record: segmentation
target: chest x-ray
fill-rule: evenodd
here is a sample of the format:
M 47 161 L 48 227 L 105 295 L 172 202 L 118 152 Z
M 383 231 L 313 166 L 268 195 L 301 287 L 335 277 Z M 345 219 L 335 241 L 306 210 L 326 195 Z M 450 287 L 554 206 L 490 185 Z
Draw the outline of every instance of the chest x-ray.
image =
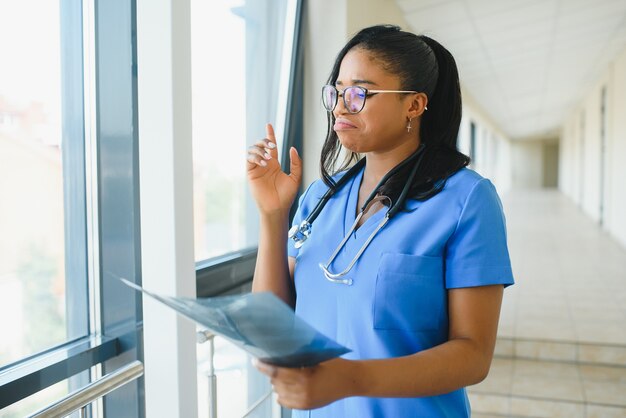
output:
M 149 291 L 125 279 L 119 278 L 126 284 L 175 310 L 184 316 L 205 327 L 212 332 L 227 339 L 264 362 L 285 367 L 301 367 L 312 366 L 324 361 L 334 358 L 351 351 L 320 333 L 296 315 L 290 307 L 270 292 L 252 293 L 242 295 L 192 299 L 159 295 Z

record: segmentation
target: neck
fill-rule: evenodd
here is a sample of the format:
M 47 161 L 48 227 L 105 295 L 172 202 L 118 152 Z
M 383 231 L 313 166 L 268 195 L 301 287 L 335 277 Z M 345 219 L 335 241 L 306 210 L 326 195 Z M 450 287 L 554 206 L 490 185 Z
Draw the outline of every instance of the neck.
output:
M 417 150 L 420 144 L 419 140 L 416 142 L 412 142 L 389 151 L 373 153 L 373 152 L 365 154 L 366 164 L 363 176 L 363 183 L 368 188 L 373 188 L 387 173 Z

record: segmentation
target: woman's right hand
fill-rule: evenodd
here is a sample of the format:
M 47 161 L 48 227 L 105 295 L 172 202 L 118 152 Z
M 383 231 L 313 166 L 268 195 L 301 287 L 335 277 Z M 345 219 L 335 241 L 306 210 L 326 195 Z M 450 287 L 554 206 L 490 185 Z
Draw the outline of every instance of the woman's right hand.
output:
M 247 157 L 247 176 L 252 195 L 255 200 L 260 211 L 264 214 L 288 214 L 290 208 L 297 193 L 302 178 L 302 162 L 295 148 L 290 148 L 290 174 L 288 175 L 282 171 L 279 163 L 275 136 L 272 124 L 266 124 L 267 137 L 248 148 Z

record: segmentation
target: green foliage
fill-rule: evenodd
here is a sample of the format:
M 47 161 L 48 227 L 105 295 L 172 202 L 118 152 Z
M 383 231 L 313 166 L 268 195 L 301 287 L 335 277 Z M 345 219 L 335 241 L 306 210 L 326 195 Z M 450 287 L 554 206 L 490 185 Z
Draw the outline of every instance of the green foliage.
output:
M 206 218 L 210 223 L 231 224 L 233 218 L 240 219 L 243 217 L 243 198 L 240 180 L 214 176 L 208 177 L 216 180 L 206 182 L 206 187 L 205 191 L 206 199 Z
M 28 252 L 28 258 L 19 265 L 17 275 L 23 284 L 24 294 L 23 304 L 25 328 L 23 333 L 26 352 L 30 354 L 40 351 L 62 342 L 66 339 L 66 330 L 64 314 L 64 306 L 58 295 L 54 295 L 54 280 L 57 275 L 57 269 L 54 258 L 38 245 L 32 245 Z

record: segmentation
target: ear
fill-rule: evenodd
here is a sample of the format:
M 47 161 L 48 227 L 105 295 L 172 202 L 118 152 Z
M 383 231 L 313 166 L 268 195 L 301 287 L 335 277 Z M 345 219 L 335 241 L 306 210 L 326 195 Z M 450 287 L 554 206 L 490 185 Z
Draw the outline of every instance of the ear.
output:
M 410 104 L 410 106 L 408 110 L 407 117 L 411 119 L 416 118 L 422 115 L 426 109 L 428 102 L 428 96 L 424 93 L 419 93 L 410 95 L 412 98 Z

